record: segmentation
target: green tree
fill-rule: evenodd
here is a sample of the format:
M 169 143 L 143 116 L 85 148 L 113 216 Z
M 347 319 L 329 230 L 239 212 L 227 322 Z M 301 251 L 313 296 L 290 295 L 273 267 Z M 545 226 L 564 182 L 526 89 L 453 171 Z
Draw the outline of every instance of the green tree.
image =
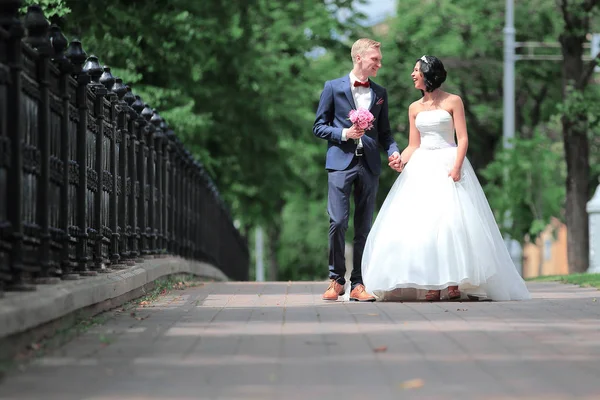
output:
M 494 157 L 494 152 L 501 143 L 502 121 L 502 101 L 504 0 L 483 2 L 472 0 L 441 0 L 433 2 L 423 2 L 416 0 L 398 1 L 398 18 L 388 20 L 389 30 L 381 38 L 384 44 L 384 65 L 381 78 L 390 93 L 390 103 L 398 108 L 393 114 L 395 126 L 401 134 L 399 141 L 406 141 L 408 134 L 407 108 L 410 103 L 420 98 L 421 94 L 414 88 L 410 75 L 417 59 L 424 54 L 435 55 L 443 61 L 448 71 L 448 78 L 443 88 L 460 95 L 464 102 L 470 136 L 469 159 L 477 171 L 485 167 Z M 555 106 L 560 100 L 560 89 L 553 84 L 560 78 L 560 67 L 556 62 L 517 63 L 516 76 L 516 131 L 525 136 L 531 136 L 536 126 L 546 121 L 556 112 Z M 517 2 L 516 13 L 517 41 L 555 40 L 560 21 L 553 6 L 544 0 Z
M 494 160 L 481 172 L 487 181 L 485 190 L 501 230 L 523 244 L 527 235 L 533 241 L 545 228 L 552 217 L 561 217 L 564 207 L 565 189 L 562 178 L 566 177 L 566 170 L 563 154 L 562 143 L 551 139 L 553 135 L 548 132 L 559 128 L 550 126 L 543 129 L 537 129 L 531 138 L 514 139 L 512 148 L 499 150 Z
M 336 69 L 335 61 L 325 64 L 315 60 L 315 49 L 322 49 L 336 61 L 341 50 L 347 58 L 348 47 L 337 38 L 351 34 L 359 16 L 353 12 L 353 0 L 305 0 L 301 2 L 278 0 L 255 0 L 240 2 L 191 2 L 184 0 L 145 2 L 87 0 L 46 0 L 43 6 L 54 22 L 58 22 L 68 37 L 80 36 L 87 54 L 97 54 L 102 63 L 112 67 L 114 74 L 124 79 L 145 102 L 156 108 L 209 171 L 245 234 L 257 223 L 265 226 L 268 234 L 272 264 L 278 263 L 280 238 L 289 214 L 285 209 L 288 202 L 307 198 L 311 201 L 322 201 L 323 193 L 314 200 L 312 194 L 315 181 L 325 176 L 321 167 L 324 150 L 310 134 L 316 105 L 326 75 L 323 68 Z M 335 15 L 346 14 L 343 25 Z
M 584 51 L 583 46 L 590 32 L 590 21 L 599 10 L 600 0 L 557 0 L 557 7 L 560 11 L 564 23 L 563 30 L 559 37 L 563 57 L 562 70 L 563 76 L 562 87 L 564 100 L 561 108 L 563 141 L 567 167 L 566 188 L 566 204 L 567 248 L 569 272 L 574 273 L 587 271 L 589 263 L 589 228 L 586 205 L 590 197 L 589 185 L 590 181 L 590 145 L 588 137 L 590 133 L 589 101 L 592 100 L 586 90 L 594 69 L 600 58 L 600 54 L 585 66 L 582 58 Z
M 28 6 L 33 5 L 39 5 L 44 11 L 46 17 L 54 19 L 62 17 L 70 13 L 71 11 L 67 4 L 67 0 L 27 0 L 23 1 L 24 6 L 19 10 L 23 14 L 25 14 Z

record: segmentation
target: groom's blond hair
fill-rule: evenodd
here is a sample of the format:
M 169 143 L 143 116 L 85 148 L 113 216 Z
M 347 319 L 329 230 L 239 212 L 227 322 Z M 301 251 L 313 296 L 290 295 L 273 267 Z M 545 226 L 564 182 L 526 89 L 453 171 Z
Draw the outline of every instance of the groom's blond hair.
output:
M 375 48 L 380 49 L 381 43 L 371 39 L 367 38 L 361 38 L 354 42 L 351 49 L 351 55 L 353 63 L 355 63 L 357 55 L 364 55 L 364 53 L 370 49 Z

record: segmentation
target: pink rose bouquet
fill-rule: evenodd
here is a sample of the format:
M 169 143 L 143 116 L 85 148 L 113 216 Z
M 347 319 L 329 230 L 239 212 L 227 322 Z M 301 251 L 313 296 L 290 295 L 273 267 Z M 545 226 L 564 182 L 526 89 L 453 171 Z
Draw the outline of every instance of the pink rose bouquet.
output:
M 370 111 L 364 108 L 359 108 L 356 110 L 351 110 L 348 116 L 350 121 L 360 129 L 369 130 L 373 127 L 373 122 L 375 118 Z

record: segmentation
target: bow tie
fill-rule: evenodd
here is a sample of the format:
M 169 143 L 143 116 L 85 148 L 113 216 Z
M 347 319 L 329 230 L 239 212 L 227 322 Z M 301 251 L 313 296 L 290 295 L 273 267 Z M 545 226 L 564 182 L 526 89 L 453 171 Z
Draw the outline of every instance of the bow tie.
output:
M 362 82 L 356 81 L 355 81 L 353 85 L 355 87 L 362 87 L 369 88 L 370 86 L 370 85 L 369 81 Z

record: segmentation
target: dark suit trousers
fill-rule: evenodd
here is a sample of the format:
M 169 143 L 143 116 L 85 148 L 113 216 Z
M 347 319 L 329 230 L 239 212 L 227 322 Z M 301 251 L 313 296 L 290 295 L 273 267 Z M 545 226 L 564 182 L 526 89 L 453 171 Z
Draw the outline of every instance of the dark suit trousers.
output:
M 351 191 L 353 191 L 355 207 L 354 212 L 354 227 L 355 233 L 353 243 L 353 270 L 351 274 L 351 288 L 362 283 L 361 262 L 366 240 L 372 224 L 378 186 L 378 177 L 369 170 L 364 157 L 355 157 L 347 169 L 342 171 L 328 170 L 328 213 L 330 217 L 329 240 L 329 277 L 344 285 L 346 268 L 345 263 L 345 235 L 348 227 Z

